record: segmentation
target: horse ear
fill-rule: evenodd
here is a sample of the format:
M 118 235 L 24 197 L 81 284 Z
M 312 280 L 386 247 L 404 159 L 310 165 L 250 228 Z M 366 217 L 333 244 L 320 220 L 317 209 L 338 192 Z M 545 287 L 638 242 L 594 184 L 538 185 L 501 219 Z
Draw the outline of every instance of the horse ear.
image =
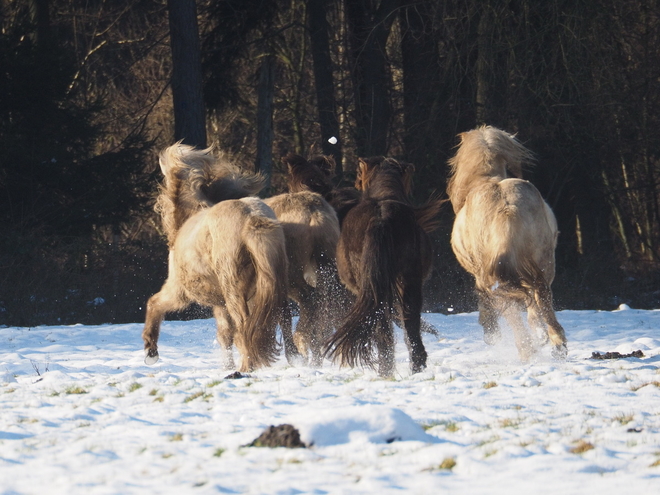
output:
M 358 190 L 364 190 L 364 182 L 366 178 L 366 174 L 368 169 L 368 165 L 366 161 L 362 158 L 358 158 L 358 164 L 356 176 L 355 187 Z
M 403 175 L 403 179 L 404 187 L 406 194 L 410 195 L 412 193 L 412 189 L 413 177 L 415 169 L 414 164 L 407 162 L 402 162 L 401 164 Z

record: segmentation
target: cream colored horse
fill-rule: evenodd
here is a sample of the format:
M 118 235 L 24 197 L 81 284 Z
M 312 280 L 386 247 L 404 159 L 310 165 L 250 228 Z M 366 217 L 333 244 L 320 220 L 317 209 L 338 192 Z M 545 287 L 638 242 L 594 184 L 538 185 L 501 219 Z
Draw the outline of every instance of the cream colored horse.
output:
M 565 332 L 557 320 L 553 308 L 551 285 L 555 275 L 555 251 L 558 233 L 555 217 L 537 189 L 529 182 L 522 179 L 522 165 L 532 159 L 532 154 L 511 135 L 494 127 L 484 126 L 459 135 L 461 142 L 457 152 L 449 162 L 451 168 L 447 191 L 456 216 L 450 243 L 460 264 L 474 276 L 479 303 L 479 320 L 484 329 L 484 340 L 491 345 L 501 336 L 497 319 L 503 314 L 513 329 L 515 342 L 522 361 L 528 361 L 536 351 L 538 342 L 530 334 L 521 317 L 521 311 L 526 308 L 529 325 L 534 329 L 541 329 L 554 346 L 553 355 L 557 358 L 565 358 L 567 351 Z
M 169 242 L 169 271 L 167 279 L 161 290 L 148 300 L 143 337 L 147 364 L 154 364 L 159 358 L 157 344 L 161 323 L 167 312 L 181 310 L 193 302 L 212 307 L 217 324 L 217 335 L 223 354 L 224 367 L 234 368 L 232 347 L 235 342 L 241 356 L 240 371 L 247 371 L 270 364 L 277 356 L 276 324 L 287 312 L 287 262 L 284 232 L 272 209 L 260 199 L 246 196 L 258 192 L 263 186 L 263 179 L 258 175 L 245 173 L 222 158 L 214 157 L 211 149 L 201 150 L 177 143 L 163 151 L 160 157 L 160 165 L 165 178 L 157 204 Z
M 322 343 L 332 334 L 337 311 L 333 309 L 334 302 L 342 296 L 338 281 L 335 257 L 339 234 L 339 223 L 334 209 L 317 193 L 306 191 L 281 194 L 264 200 L 274 211 L 284 230 L 289 266 L 289 296 L 299 305 L 299 319 L 293 339 L 296 349 L 288 348 L 291 334 L 290 322 L 283 322 L 283 331 L 286 354 L 290 361 L 296 350 L 306 358 L 311 366 L 321 366 L 323 357 L 321 350 Z

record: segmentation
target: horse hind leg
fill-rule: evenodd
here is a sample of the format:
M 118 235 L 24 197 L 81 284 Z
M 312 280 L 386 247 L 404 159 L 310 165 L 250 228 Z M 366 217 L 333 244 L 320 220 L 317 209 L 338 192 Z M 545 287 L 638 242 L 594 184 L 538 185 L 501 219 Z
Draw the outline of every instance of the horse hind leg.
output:
M 541 315 L 541 311 L 534 297 L 530 299 L 527 309 L 527 320 L 530 331 L 537 347 L 544 345 L 549 341 L 547 327 L 546 323 Z
M 423 371 L 426 367 L 427 359 L 427 354 L 421 336 L 421 319 L 422 297 L 421 283 L 413 283 L 398 287 L 399 297 L 398 310 L 405 336 L 405 340 L 409 353 L 410 364 L 412 374 Z
M 375 324 L 377 325 L 376 338 L 376 345 L 378 353 L 378 375 L 383 378 L 393 378 L 395 369 L 395 350 L 394 333 L 392 324 L 384 314 L 381 314 Z
M 552 293 L 549 286 L 544 283 L 534 293 L 535 300 L 539 308 L 539 314 L 547 326 L 547 334 L 550 341 L 554 346 L 552 354 L 555 359 L 563 360 L 566 359 L 568 353 L 567 346 L 567 341 L 564 330 L 557 320 L 553 307 L 553 302 Z
M 145 358 L 144 362 L 148 365 L 153 365 L 159 360 L 159 356 L 157 344 L 159 337 L 161 325 L 166 313 L 184 308 L 188 303 L 182 299 L 174 286 L 166 283 L 161 290 L 150 298 L 147 303 L 146 316 L 142 336 L 144 342 Z
M 484 291 L 478 290 L 477 293 L 478 299 L 479 321 L 484 331 L 484 342 L 489 345 L 496 345 L 501 339 L 501 332 L 498 321 L 499 317 L 499 312 L 495 306 L 495 302 L 493 296 Z
M 220 346 L 222 365 L 225 370 L 230 370 L 235 368 L 235 364 L 233 356 L 233 350 L 234 338 L 236 330 L 235 326 L 224 307 L 220 306 L 213 306 L 213 313 L 216 321 L 217 335 L 217 339 Z
M 296 340 L 296 335 L 293 334 L 292 323 L 292 313 L 291 306 L 288 300 L 281 306 L 280 327 L 282 334 L 282 338 L 284 346 L 285 356 L 289 364 L 292 366 L 300 365 L 301 357 Z
M 523 305 L 520 301 L 512 300 L 504 311 L 504 315 L 507 321 L 512 328 L 515 342 L 520 359 L 524 363 L 528 362 L 535 353 L 536 349 L 532 338 L 528 330 L 522 317 L 522 313 Z

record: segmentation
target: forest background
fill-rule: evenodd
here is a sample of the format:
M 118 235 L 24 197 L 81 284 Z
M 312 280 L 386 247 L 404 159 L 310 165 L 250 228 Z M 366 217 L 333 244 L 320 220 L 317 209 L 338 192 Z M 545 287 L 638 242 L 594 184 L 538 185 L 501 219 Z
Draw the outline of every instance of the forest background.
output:
M 415 200 L 420 203 L 435 191 L 444 194 L 450 157 L 457 142 L 456 134 L 486 123 L 514 132 L 538 159 L 526 172 L 556 213 L 560 229 L 554 290 L 557 309 L 611 309 L 624 302 L 636 308 L 660 307 L 660 8 L 654 0 L 0 0 L 0 325 L 141 322 L 145 300 L 160 287 L 166 276 L 167 247 L 152 206 L 160 179 L 157 152 L 180 139 L 198 146 L 215 143 L 245 167 L 263 171 L 270 179 L 266 195 L 285 191 L 280 157 L 289 152 L 334 154 L 338 165 L 336 181 L 352 182 L 357 156 L 389 155 L 415 164 Z M 447 204 L 435 236 L 436 255 L 433 273 L 425 288 L 425 310 L 443 313 L 476 309 L 471 280 L 457 264 L 448 243 L 454 214 Z

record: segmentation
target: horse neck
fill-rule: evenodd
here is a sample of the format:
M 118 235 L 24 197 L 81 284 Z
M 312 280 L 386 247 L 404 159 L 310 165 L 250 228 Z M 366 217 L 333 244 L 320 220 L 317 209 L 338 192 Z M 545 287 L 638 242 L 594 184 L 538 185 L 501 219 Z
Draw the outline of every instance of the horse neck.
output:
M 457 213 L 463 206 L 469 193 L 476 188 L 483 184 L 491 182 L 499 182 L 509 177 L 507 170 L 506 163 L 501 160 L 482 160 L 480 161 L 458 163 L 454 172 L 448 182 L 447 191 L 449 198 L 455 213 Z

